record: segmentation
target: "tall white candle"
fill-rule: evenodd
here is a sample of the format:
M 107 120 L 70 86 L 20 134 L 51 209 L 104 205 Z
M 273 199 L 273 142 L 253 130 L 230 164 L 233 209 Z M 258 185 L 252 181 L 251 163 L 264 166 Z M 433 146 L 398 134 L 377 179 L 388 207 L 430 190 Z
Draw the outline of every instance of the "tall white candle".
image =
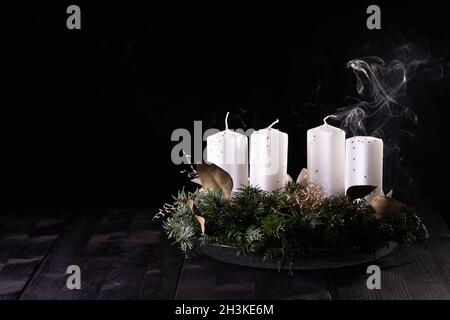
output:
M 238 189 L 248 185 L 248 138 L 244 135 L 228 129 L 228 123 L 227 121 L 229 113 L 227 113 L 225 120 L 225 130 L 210 136 L 207 139 L 207 161 L 215 164 L 230 174 L 233 181 L 233 192 L 239 191 Z
M 288 137 L 289 135 L 271 127 L 279 121 L 277 120 L 267 128 L 256 131 L 250 136 L 250 184 L 261 188 L 262 190 L 270 192 L 281 188 L 285 186 L 287 175 Z
M 383 179 L 383 141 L 378 138 L 367 136 L 356 136 L 346 140 L 346 189 L 355 185 L 373 185 L 378 187 L 366 198 L 369 200 L 376 195 L 383 195 L 382 183 Z
M 326 196 L 336 195 L 345 193 L 345 132 L 338 128 L 327 124 L 326 119 L 333 116 L 329 116 L 324 119 L 324 124 L 320 126 L 307 131 L 307 156 L 308 182 L 314 184 L 318 185 Z

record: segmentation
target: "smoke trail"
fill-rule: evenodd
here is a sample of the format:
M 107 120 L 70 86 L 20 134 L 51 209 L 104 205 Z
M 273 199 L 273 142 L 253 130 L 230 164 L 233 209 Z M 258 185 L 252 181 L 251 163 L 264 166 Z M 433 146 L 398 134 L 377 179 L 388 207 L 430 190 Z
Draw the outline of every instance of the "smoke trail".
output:
M 399 125 L 392 125 L 397 120 L 408 121 L 415 126 L 419 120 L 416 114 L 411 108 L 413 104 L 408 95 L 408 84 L 418 79 L 422 85 L 426 82 L 433 81 L 444 77 L 444 64 L 433 58 L 415 45 L 409 43 L 399 46 L 386 56 L 391 59 L 385 61 L 380 57 L 372 56 L 355 59 L 348 62 L 347 67 L 353 70 L 356 77 L 356 88 L 360 97 L 348 97 L 343 101 L 349 101 L 346 105 L 338 110 L 337 114 L 341 122 L 341 127 L 353 135 L 370 135 L 385 138 L 390 131 L 399 129 Z
M 358 94 L 363 97 L 361 99 L 353 98 L 353 103 L 345 107 L 338 110 L 338 115 L 342 122 L 341 127 L 354 135 L 371 135 L 383 138 L 385 128 L 393 118 L 398 118 L 403 117 L 417 124 L 417 117 L 415 113 L 402 102 L 407 100 L 406 90 L 407 88 L 407 66 L 399 60 L 394 60 L 386 64 L 380 57 L 366 57 L 349 61 L 347 66 L 352 69 L 356 76 L 356 85 Z
M 445 74 L 443 64 L 412 44 L 403 44 L 391 52 L 385 62 L 381 57 L 371 56 L 355 59 L 348 62 L 347 67 L 353 71 L 356 77 L 356 90 L 360 97 L 347 97 L 344 101 L 345 106 L 338 109 L 336 114 L 348 136 L 367 135 L 378 137 L 384 140 L 384 157 L 385 168 L 384 172 L 385 190 L 393 187 L 398 190 L 402 185 L 410 186 L 415 181 L 402 163 L 405 158 L 404 143 L 414 137 L 414 128 L 418 122 L 418 116 L 412 109 L 413 103 L 408 94 L 408 88 L 411 82 L 416 82 L 415 87 L 423 86 L 425 82 L 429 82 L 443 78 Z

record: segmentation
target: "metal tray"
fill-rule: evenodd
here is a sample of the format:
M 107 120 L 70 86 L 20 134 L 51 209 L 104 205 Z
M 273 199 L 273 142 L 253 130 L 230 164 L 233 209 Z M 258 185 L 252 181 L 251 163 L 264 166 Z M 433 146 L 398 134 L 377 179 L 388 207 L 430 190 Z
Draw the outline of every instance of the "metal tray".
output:
M 361 248 L 356 248 L 344 250 L 319 250 L 311 251 L 308 257 L 302 258 L 293 265 L 293 269 L 298 270 L 310 270 L 336 268 L 351 266 L 373 262 L 389 254 L 397 247 L 397 243 L 393 242 L 389 242 L 372 253 L 369 253 Z M 276 261 L 264 260 L 262 256 L 254 255 L 237 255 L 235 249 L 231 247 L 222 245 L 206 245 L 201 247 L 201 252 L 207 256 L 219 261 L 236 265 L 256 268 L 269 269 L 279 269 L 279 265 Z

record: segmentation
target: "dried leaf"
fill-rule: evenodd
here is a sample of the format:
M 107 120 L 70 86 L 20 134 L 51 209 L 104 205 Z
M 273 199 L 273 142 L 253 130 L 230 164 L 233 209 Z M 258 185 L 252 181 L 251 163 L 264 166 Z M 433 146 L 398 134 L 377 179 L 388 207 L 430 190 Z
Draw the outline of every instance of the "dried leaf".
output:
M 200 212 L 196 206 L 194 200 L 190 199 L 188 199 L 187 202 L 188 205 L 194 215 L 199 215 L 200 213 Z
M 197 220 L 200 225 L 201 231 L 203 235 L 205 232 L 205 218 L 201 216 L 195 215 L 197 216 L 195 216 Z
M 308 182 L 308 170 L 305 168 L 303 168 L 300 173 L 297 179 L 297 183 L 304 187 L 307 186 Z
M 291 182 L 293 182 L 293 181 L 292 177 L 288 174 L 286 174 L 285 179 L 285 183 L 286 185 Z
M 359 199 L 363 198 L 368 195 L 372 192 L 377 188 L 377 186 L 367 185 L 356 185 L 349 187 L 346 192 L 346 195 L 352 200 Z
M 205 190 L 209 190 L 218 189 L 222 190 L 224 197 L 228 198 L 230 195 L 233 188 L 233 181 L 230 175 L 226 171 L 214 164 L 197 164 L 197 169 L 198 173 L 202 186 Z
M 196 219 L 200 225 L 201 231 L 204 235 L 205 231 L 205 218 L 201 216 L 201 214 L 197 207 L 192 199 L 189 199 L 187 202 L 189 207 L 196 218 Z
M 195 179 L 191 179 L 191 182 L 195 183 L 201 186 L 202 185 L 200 179 L 198 178 L 193 178 Z
M 374 209 L 376 213 L 376 219 L 380 219 L 384 217 L 394 216 L 398 215 L 402 213 L 407 209 L 407 205 L 399 201 L 392 198 L 381 196 L 376 196 L 371 200 L 370 204 Z

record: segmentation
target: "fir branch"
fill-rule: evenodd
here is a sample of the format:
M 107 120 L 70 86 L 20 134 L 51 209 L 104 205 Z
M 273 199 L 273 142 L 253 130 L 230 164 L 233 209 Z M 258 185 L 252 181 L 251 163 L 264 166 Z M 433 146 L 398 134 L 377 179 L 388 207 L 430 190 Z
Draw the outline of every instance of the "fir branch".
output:
M 406 245 L 417 243 L 422 244 L 426 242 L 429 236 L 427 230 L 413 208 L 409 208 L 399 215 L 377 219 L 373 208 L 364 201 L 355 202 L 345 196 L 334 197 L 302 203 L 311 199 L 303 196 L 308 192 L 316 192 L 315 188 L 304 189 L 298 184 L 292 183 L 284 189 L 268 193 L 253 187 L 243 187 L 239 193 L 234 193 L 229 199 L 225 198 L 220 190 L 188 192 L 181 190 L 175 198 L 173 203 L 164 205 L 162 209 L 164 221 L 163 226 L 167 235 L 185 256 L 193 256 L 200 245 L 215 244 L 226 245 L 235 248 L 237 254 L 246 254 L 253 253 L 260 254 L 266 259 L 278 261 L 280 269 L 292 270 L 292 266 L 296 261 L 316 248 L 336 248 L 345 249 L 359 247 L 374 250 L 389 241 L 393 241 Z M 194 215 L 187 204 L 190 199 L 194 201 L 199 211 L 206 220 L 206 234 L 202 234 Z

